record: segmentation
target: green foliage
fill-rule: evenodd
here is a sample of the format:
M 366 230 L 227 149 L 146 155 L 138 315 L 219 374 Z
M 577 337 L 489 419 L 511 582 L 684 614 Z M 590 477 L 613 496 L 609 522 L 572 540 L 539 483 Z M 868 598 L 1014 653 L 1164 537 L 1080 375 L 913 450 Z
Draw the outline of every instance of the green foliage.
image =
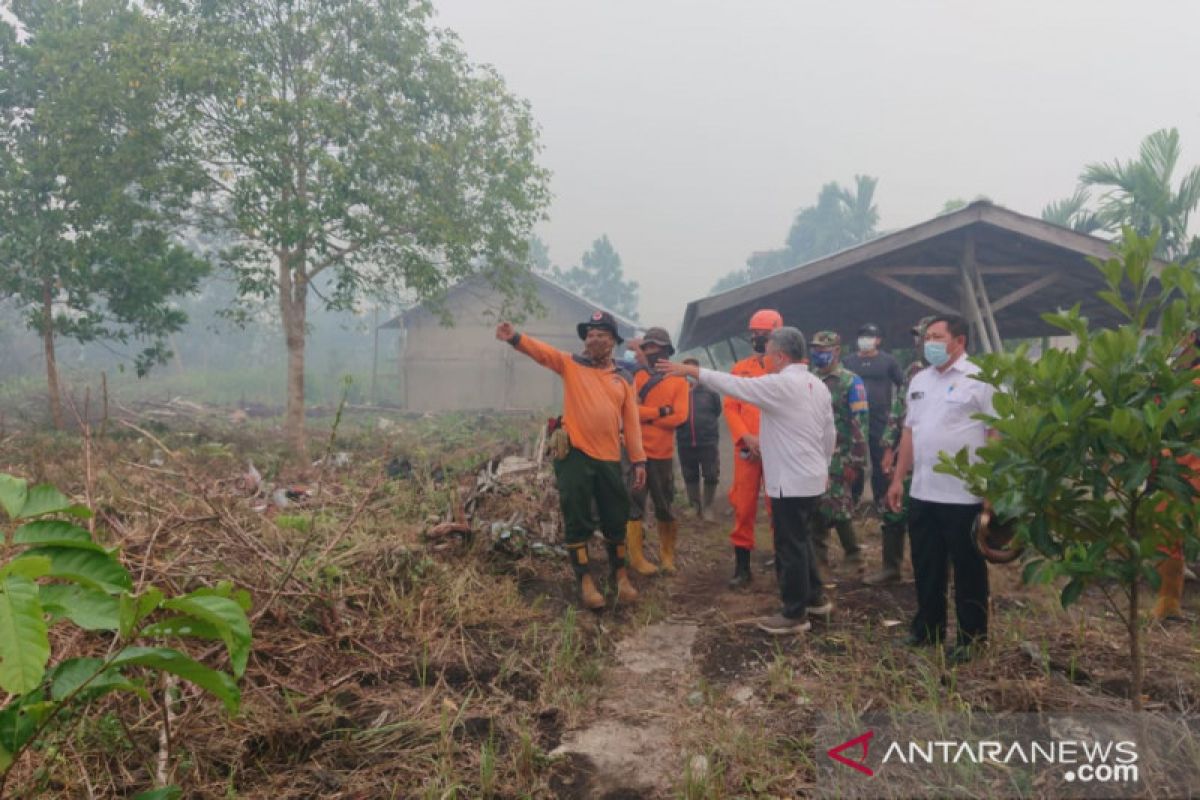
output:
M 555 269 L 554 276 L 556 280 L 586 298 L 630 319 L 637 320 L 638 292 L 638 282 L 624 280 L 621 258 L 606 234 L 593 242 L 590 250 L 582 254 L 581 265 L 565 271 Z
M 1200 165 L 1191 169 L 1174 185 L 1174 174 L 1182 154 L 1178 129 L 1159 129 L 1146 137 L 1141 144 L 1138 158 L 1123 162 L 1117 159 L 1110 163 L 1096 163 L 1087 165 L 1080 177 L 1081 184 L 1103 188 L 1097 219 L 1106 230 L 1117 231 L 1126 226 L 1131 227 L 1141 236 L 1149 236 L 1153 231 L 1158 230 L 1157 256 L 1177 260 L 1195 254 L 1196 240 L 1188 241 L 1189 217 L 1200 203 Z
M 0 690 L 11 696 L 0 712 L 0 794 L 11 766 L 28 750 L 56 730 L 65 729 L 77 722 L 90 702 L 112 692 L 130 692 L 148 698 L 146 687 L 156 674 L 169 673 L 192 683 L 221 700 L 229 713 L 237 713 L 241 697 L 235 680 L 243 675 L 252 643 L 248 618 L 249 596 L 226 583 L 172 598 L 150 585 L 135 592 L 132 578 L 113 552 L 102 548 L 74 520 L 91 514 L 49 485 L 29 487 L 24 480 L 0 473 L 0 502 L 11 521 L 21 523 L 11 534 L 0 573 Z M 106 655 L 69 658 L 53 664 L 48 629 L 65 621 L 113 637 Z M 179 650 L 158 644 L 166 640 L 215 640 L 223 642 L 229 658 L 229 673 L 206 666 Z
M 17 299 L 29 326 L 45 337 L 64 336 L 83 342 L 103 339 L 142 344 L 135 360 L 139 375 L 168 356 L 164 341 L 186 321 L 171 299 L 194 290 L 208 267 L 175 240 L 194 191 L 200 189 L 202 176 L 186 150 L 185 119 L 172 109 L 174 45 L 164 38 L 161 26 L 125 0 L 16 0 L 11 9 L 24 23 L 29 37 L 20 43 L 12 26 L 0 21 L 0 291 Z
M 481 273 L 503 290 L 516 294 L 527 272 L 527 239 L 548 201 L 548 174 L 534 163 L 540 147 L 528 104 L 512 96 L 495 70 L 470 64 L 454 35 L 432 25 L 433 5 L 423 0 L 158 0 L 154 5 L 168 21 L 176 37 L 193 43 L 184 79 L 195 112 L 193 132 L 208 168 L 214 215 L 238 243 L 223 254 L 242 298 L 277 301 L 289 354 L 288 434 L 300 443 L 303 424 L 303 356 L 309 295 L 315 293 L 328 309 L 348 309 L 363 297 L 438 298 L 451 283 Z M 318 275 L 327 287 L 318 293 Z
M 939 470 L 961 477 L 975 493 L 988 498 L 1000 517 L 1017 520 L 1019 541 L 1029 544 L 1037 556 L 1025 565 L 1024 579 L 1035 583 L 1067 578 L 1060 597 L 1064 607 L 1078 600 L 1087 585 L 1122 586 L 1129 603 L 1124 616 L 1137 651 L 1137 582 L 1159 583 L 1154 567 L 1159 547 L 1182 545 L 1192 554 L 1198 549 L 1191 470 L 1178 459 L 1200 455 L 1200 406 L 1192 336 L 1200 320 L 1200 291 L 1195 273 L 1178 265 L 1167 265 L 1157 275 L 1153 261 L 1157 240 L 1126 229 L 1110 260 L 1094 262 L 1109 287 L 1098 294 L 1127 320 L 1114 329 L 1091 329 L 1077 307 L 1042 317 L 1078 341 L 1074 350 L 1049 349 L 1036 362 L 1028 359 L 1028 344 L 1013 352 L 977 356 L 981 380 L 996 387 L 995 416 L 987 421 L 1001 437 L 978 450 L 979 462 L 970 463 L 965 450 L 952 457 L 944 454 Z

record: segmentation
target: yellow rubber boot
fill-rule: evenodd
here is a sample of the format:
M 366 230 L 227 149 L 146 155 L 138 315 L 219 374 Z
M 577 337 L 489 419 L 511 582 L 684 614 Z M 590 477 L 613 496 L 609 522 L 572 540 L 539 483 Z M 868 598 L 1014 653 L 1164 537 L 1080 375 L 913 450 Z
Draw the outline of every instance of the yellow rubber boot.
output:
M 660 545 L 660 558 L 663 572 L 674 574 L 677 570 L 675 559 L 676 547 L 678 535 L 678 521 L 663 522 L 659 521 L 658 526 Z
M 589 571 L 589 561 L 586 543 L 568 545 L 572 569 L 579 582 L 581 603 L 586 609 L 595 610 L 603 608 L 606 603 L 603 595 L 598 589 Z
M 1161 579 L 1157 601 L 1153 610 L 1154 619 L 1161 620 L 1182 617 L 1181 604 L 1184 582 L 1184 566 L 1182 558 L 1177 556 L 1168 556 L 1158 563 L 1157 570 Z
M 658 573 L 658 567 L 646 559 L 643 553 L 643 523 L 639 520 L 629 520 L 626 526 L 626 542 L 629 564 L 635 571 L 644 576 L 650 576 Z

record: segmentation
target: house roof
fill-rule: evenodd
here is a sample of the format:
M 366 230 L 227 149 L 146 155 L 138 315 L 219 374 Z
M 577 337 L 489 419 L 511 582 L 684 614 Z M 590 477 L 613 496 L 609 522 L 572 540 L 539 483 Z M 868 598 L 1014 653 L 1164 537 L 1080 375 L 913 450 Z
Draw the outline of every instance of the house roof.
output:
M 845 341 L 866 321 L 878 324 L 890 342 L 907 342 L 909 329 L 921 317 L 936 313 L 959 313 L 973 320 L 961 264 L 974 263 L 985 290 L 975 296 L 980 306 L 986 297 L 1000 334 L 1006 339 L 1061 334 L 1040 318 L 1042 313 L 1081 304 L 1084 316 L 1104 324 L 1117 322 L 1116 312 L 1094 295 L 1104 285 L 1101 273 L 1087 259 L 1107 259 L 1112 255 L 1110 242 L 987 203 L 980 202 L 728 291 L 689 302 L 678 341 L 681 351 L 743 336 L 749 318 L 757 308 L 773 308 L 781 312 L 786 323 L 809 333 L 827 328 L 841 332 Z
M 582 321 L 589 318 L 594 311 L 600 310 L 611 314 L 617 322 L 620 336 L 626 339 L 633 337 L 640 328 L 639 323 L 594 302 L 563 286 L 549 277 L 534 272 L 529 275 L 540 292 L 556 294 L 579 309 L 578 319 Z M 450 302 L 456 294 L 467 292 L 476 293 L 491 293 L 496 291 L 483 276 L 476 276 L 461 281 L 448 289 L 444 302 Z M 417 303 L 384 324 L 380 325 L 380 329 L 398 329 L 403 327 L 406 317 L 411 314 L 421 312 L 428 312 L 424 303 Z

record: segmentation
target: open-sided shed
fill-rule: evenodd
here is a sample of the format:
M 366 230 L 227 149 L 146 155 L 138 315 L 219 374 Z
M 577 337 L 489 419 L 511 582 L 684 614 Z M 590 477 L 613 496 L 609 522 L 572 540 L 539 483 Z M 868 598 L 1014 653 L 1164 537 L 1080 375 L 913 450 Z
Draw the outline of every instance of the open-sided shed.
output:
M 1103 286 L 1101 274 L 1087 259 L 1111 257 L 1110 242 L 987 203 L 978 201 L 962 209 L 886 235 L 752 283 L 688 303 L 680 337 L 680 349 L 702 348 L 743 335 L 750 315 L 760 307 L 779 310 L 787 323 L 808 333 L 825 328 L 839 331 L 847 342 L 864 322 L 876 322 L 890 342 L 906 342 L 909 328 L 922 316 L 937 313 L 961 313 L 972 325 L 972 350 L 989 352 L 1001 347 L 1001 339 L 1056 335 L 1062 333 L 1042 320 L 1040 314 L 1081 303 L 1084 314 L 1097 323 L 1116 323 L 1115 311 L 1094 296 Z

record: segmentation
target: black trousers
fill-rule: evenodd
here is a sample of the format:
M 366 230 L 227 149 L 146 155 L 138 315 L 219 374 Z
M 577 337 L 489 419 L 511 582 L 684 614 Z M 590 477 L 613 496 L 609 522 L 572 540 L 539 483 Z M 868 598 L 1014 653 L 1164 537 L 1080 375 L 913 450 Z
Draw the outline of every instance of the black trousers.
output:
M 691 446 L 677 446 L 678 453 L 684 484 L 699 484 L 703 473 L 703 483 L 715 485 L 719 482 L 720 466 L 718 444 Z
M 931 502 L 909 497 L 909 529 L 918 607 L 911 629 L 914 636 L 926 642 L 944 641 L 947 627 L 947 590 L 948 566 L 954 569 L 955 605 L 957 621 L 957 643 L 964 646 L 987 638 L 989 586 L 986 562 L 971 542 L 972 522 L 982 507 L 978 504 L 956 504 Z
M 884 449 L 880 436 L 868 436 L 868 445 L 871 468 L 871 484 L 873 496 L 873 500 L 878 507 L 882 508 L 890 482 L 888 478 L 884 475 L 881 462 Z M 859 471 L 854 483 L 852 495 L 855 506 L 861 500 L 865 483 L 864 471 Z
M 775 566 L 782 604 L 782 615 L 789 618 L 804 618 L 808 605 L 815 605 L 820 602 L 822 587 L 821 579 L 816 567 L 816 560 L 812 547 L 812 535 L 820 529 L 820 496 L 810 497 L 798 497 L 770 498 L 772 527 L 774 536 Z

